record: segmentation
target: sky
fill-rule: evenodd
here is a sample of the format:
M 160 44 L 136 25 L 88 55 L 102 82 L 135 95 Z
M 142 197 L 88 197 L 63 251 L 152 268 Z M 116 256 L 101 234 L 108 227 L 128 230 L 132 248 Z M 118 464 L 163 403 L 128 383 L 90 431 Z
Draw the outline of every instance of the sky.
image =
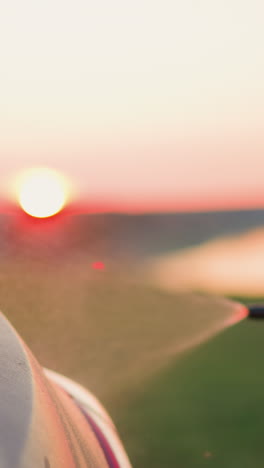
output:
M 126 210 L 168 210 L 264 207 L 263 173 L 264 169 L 264 56 L 263 52 L 264 34 L 263 24 L 264 4 L 259 0 L 135 0 L 131 2 L 125 0 L 73 1 L 64 0 L 28 1 L 11 0 L 0 5 L 0 56 L 1 60 L 0 91 L 0 190 L 2 199 L 7 197 L 14 177 L 22 169 L 38 166 L 56 167 L 72 180 L 76 199 L 109 204 Z

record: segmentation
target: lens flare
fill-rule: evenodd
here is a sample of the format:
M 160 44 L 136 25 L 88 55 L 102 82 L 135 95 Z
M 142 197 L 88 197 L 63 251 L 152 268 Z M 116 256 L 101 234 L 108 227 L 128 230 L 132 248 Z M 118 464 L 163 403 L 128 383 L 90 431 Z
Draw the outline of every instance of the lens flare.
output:
M 67 202 L 69 194 L 69 190 L 65 178 L 58 172 L 54 170 L 46 168 L 38 168 L 26 171 L 21 177 L 18 185 L 17 196 L 19 204 L 23 210 L 32 217 L 45 218 L 53 216 L 61 211 Z
M 92 266 L 92 267 L 94 270 L 103 271 L 105 270 L 105 263 L 101 261 L 97 261 L 93 263 Z

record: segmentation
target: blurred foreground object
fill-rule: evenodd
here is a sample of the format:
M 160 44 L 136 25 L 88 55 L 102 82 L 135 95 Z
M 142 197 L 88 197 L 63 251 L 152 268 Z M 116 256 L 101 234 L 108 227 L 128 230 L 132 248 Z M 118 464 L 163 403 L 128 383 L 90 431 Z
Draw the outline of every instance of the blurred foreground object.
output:
M 0 468 L 28 468 L 32 467 L 55 468 L 89 467 L 94 468 L 131 468 L 130 464 L 111 420 L 96 398 L 83 388 L 69 379 L 51 371 L 43 370 L 32 355 L 30 351 L 3 315 L 0 314 L 0 393 L 1 397 L 0 412 Z

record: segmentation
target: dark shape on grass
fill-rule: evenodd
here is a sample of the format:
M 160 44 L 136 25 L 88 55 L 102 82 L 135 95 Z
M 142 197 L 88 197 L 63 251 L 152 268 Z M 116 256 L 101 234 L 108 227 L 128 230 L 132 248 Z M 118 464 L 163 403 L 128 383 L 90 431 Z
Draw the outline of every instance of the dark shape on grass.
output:
M 48 459 L 46 456 L 44 459 L 44 464 L 45 468 L 50 468 L 50 464 Z
M 249 313 L 248 317 L 251 319 L 264 319 L 264 304 L 255 304 L 248 307 L 249 311 Z

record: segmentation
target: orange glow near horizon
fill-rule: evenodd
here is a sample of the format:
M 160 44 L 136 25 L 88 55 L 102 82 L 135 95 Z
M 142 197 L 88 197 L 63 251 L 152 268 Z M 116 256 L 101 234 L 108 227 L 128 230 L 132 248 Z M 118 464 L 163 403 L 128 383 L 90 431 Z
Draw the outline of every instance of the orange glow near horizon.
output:
M 35 168 L 27 171 L 21 176 L 16 189 L 16 197 L 20 206 L 24 212 L 33 217 L 40 218 L 45 218 L 53 216 L 61 211 L 67 203 L 69 196 L 69 191 L 65 180 L 62 175 L 54 170 L 46 168 Z

